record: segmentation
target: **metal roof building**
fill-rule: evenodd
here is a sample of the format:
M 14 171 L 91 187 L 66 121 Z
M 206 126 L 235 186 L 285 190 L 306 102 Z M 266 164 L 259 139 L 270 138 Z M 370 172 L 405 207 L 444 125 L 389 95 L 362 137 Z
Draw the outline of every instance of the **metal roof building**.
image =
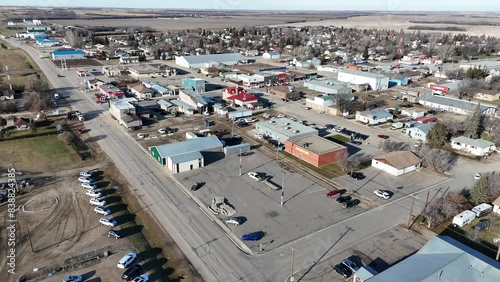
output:
M 219 139 L 215 136 L 208 136 L 210 137 L 205 137 L 190 139 L 184 141 L 157 146 L 149 147 L 149 150 L 154 159 L 158 161 L 163 166 L 165 166 L 174 173 L 178 173 L 204 167 L 204 158 L 201 152 L 222 152 L 223 148 L 223 145 Z
M 325 79 L 323 80 L 316 80 L 304 81 L 304 87 L 306 87 L 311 90 L 321 92 L 327 94 L 348 94 L 352 93 L 351 89 L 348 84 L 349 83 L 339 81 L 334 79 Z
M 286 118 L 278 118 L 269 120 L 257 122 L 255 125 L 255 129 L 264 136 L 268 136 L 283 143 L 290 139 L 301 137 L 305 137 L 314 135 L 318 135 L 318 130 Z
M 376 282 L 398 281 L 413 282 L 450 281 L 485 282 L 492 282 L 499 281 L 500 273 L 500 263 L 473 249 L 447 236 L 437 236 L 432 239 L 423 247 L 418 252 L 384 271 L 367 279 L 361 280 L 356 280 L 356 273 L 353 281 Z
M 212 65 L 235 65 L 241 62 L 247 63 L 247 59 L 242 55 L 238 53 L 230 53 L 226 54 L 212 54 L 208 55 L 188 56 L 176 56 L 175 59 L 176 64 L 183 66 L 187 68 L 197 68 L 208 67 Z
M 54 60 L 58 60 L 67 59 L 65 60 L 72 59 L 83 59 L 85 58 L 85 54 L 83 50 L 57 50 L 52 52 L 52 59 Z
M 428 95 L 420 97 L 419 102 L 421 104 L 429 107 L 443 110 L 460 114 L 472 114 L 476 110 L 478 103 L 457 98 L 451 97 L 432 95 Z M 482 114 L 489 115 L 493 115 L 496 110 L 496 106 L 485 104 L 480 104 Z

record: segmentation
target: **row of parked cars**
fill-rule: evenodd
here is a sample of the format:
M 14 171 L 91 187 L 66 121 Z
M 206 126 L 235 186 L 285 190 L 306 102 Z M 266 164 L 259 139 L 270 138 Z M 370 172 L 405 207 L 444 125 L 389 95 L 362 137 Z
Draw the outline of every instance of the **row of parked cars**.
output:
M 326 124 L 325 127 L 328 130 L 334 130 L 337 132 L 351 137 L 351 139 L 356 140 L 356 139 L 361 140 L 365 140 L 369 138 L 369 135 L 364 134 L 353 131 L 338 125 L 330 124 Z
M 338 189 L 333 189 L 335 190 L 332 190 L 326 194 L 327 198 L 336 198 L 336 202 L 340 203 L 343 207 L 344 208 L 350 208 L 359 205 L 361 201 L 358 199 L 353 199 L 351 195 L 342 195 L 342 191 Z

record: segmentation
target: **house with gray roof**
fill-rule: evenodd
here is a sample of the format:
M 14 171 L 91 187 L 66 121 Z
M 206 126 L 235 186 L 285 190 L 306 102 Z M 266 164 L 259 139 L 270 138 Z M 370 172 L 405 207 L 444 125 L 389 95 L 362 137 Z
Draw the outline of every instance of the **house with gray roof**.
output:
M 356 114 L 356 120 L 366 124 L 371 124 L 371 125 L 383 123 L 393 119 L 393 115 L 389 112 L 385 110 L 377 109 L 376 110 L 362 111 L 357 111 Z
M 204 112 L 205 111 L 208 104 L 204 98 L 197 92 L 193 90 L 185 89 L 179 91 L 179 100 L 189 105 L 195 109 L 200 112 Z
M 484 156 L 488 155 L 496 150 L 496 147 L 494 143 L 483 139 L 474 139 L 463 136 L 462 136 L 451 139 L 451 147 L 454 149 L 463 151 L 471 154 L 477 156 Z
M 361 271 L 364 277 L 357 277 L 357 273 L 354 274 L 354 281 L 375 282 L 400 281 L 411 282 L 464 281 L 471 282 L 496 282 L 500 276 L 500 263 L 476 250 L 461 243 L 447 236 L 437 236 L 432 239 L 416 253 L 378 274 L 369 277 L 369 273 Z
M 208 137 L 203 137 L 191 139 L 179 142 L 173 143 L 150 147 L 149 148 L 150 153 L 156 161 L 158 161 L 161 165 L 166 167 L 173 173 L 179 173 L 199 168 L 204 167 L 205 163 L 205 156 L 209 156 L 212 154 L 223 153 L 223 145 L 219 139 L 215 136 L 210 136 Z
M 352 92 L 351 88 L 350 88 L 348 83 L 339 81 L 334 79 L 311 79 L 313 80 L 304 81 L 304 86 L 311 90 L 321 92 L 325 94 L 351 94 Z
M 478 104 L 477 102 L 470 101 L 462 99 L 452 97 L 433 95 L 426 95 L 419 98 L 419 103 L 423 105 L 431 108 L 438 109 L 459 114 L 464 114 L 469 115 L 475 112 Z M 484 104 L 480 104 L 481 113 L 484 115 L 493 116 L 498 108 L 495 105 Z
M 227 54 L 211 54 L 207 55 L 185 56 L 176 56 L 175 59 L 176 64 L 188 68 L 200 68 L 212 66 L 236 65 L 240 63 L 246 63 L 247 59 L 239 53 L 229 53 Z
M 405 129 L 405 133 L 410 137 L 421 141 L 426 142 L 426 137 L 428 133 L 432 128 L 435 124 L 436 123 L 428 123 L 424 124 L 419 124 L 414 127 L 407 128 Z

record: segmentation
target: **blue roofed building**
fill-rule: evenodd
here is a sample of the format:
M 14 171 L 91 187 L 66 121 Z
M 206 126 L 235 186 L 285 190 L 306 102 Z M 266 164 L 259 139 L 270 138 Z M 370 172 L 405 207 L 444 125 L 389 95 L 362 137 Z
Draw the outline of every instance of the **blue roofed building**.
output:
M 372 276 L 369 273 L 362 271 L 363 277 L 358 276 L 358 271 L 354 275 L 354 281 L 367 282 L 382 282 L 393 281 L 416 282 L 460 281 L 475 282 L 495 282 L 500 280 L 500 263 L 476 250 L 461 243 L 447 236 L 436 236 L 417 252 L 414 254 L 384 271 Z
M 223 143 L 215 136 L 210 136 L 208 137 L 200 137 L 179 142 L 150 147 L 148 148 L 153 158 L 163 166 L 167 167 L 172 173 L 179 173 L 200 168 L 205 166 L 205 158 L 213 158 L 213 155 L 218 155 L 223 156 Z
M 47 37 L 46 36 L 36 37 L 36 43 L 41 46 L 44 47 L 50 47 L 60 45 L 60 41 L 59 40 L 55 40 L 47 39 Z
M 52 59 L 55 60 L 60 60 L 81 59 L 85 59 L 85 54 L 83 50 L 57 50 L 52 52 Z

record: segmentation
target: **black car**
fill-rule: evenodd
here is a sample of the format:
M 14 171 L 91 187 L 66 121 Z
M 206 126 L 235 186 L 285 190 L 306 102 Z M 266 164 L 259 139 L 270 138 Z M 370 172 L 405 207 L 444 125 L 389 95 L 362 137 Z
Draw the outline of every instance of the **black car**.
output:
M 193 184 L 191 188 L 191 191 L 197 191 L 200 187 L 201 189 L 202 184 L 201 182 L 197 182 Z
M 331 124 L 327 124 L 326 123 L 325 128 L 329 130 L 331 129 L 334 129 L 335 127 L 335 125 Z
M 352 198 L 351 196 L 347 195 L 343 196 L 341 196 L 336 199 L 336 202 L 340 203 L 344 203 L 351 200 Z
M 355 179 L 358 180 L 364 179 L 366 177 L 362 174 L 364 173 L 358 172 L 348 172 L 348 174 L 350 177 Z
M 141 274 L 143 269 L 141 265 L 139 264 L 137 264 L 133 266 L 124 271 L 121 277 L 122 279 L 127 281 L 131 280 Z
M 121 231 L 120 233 L 118 230 L 110 229 L 107 234 L 108 237 L 115 237 L 113 238 L 118 239 L 122 237 Z
M 350 208 L 356 206 L 360 203 L 360 200 L 358 199 L 353 199 L 348 201 L 347 201 L 343 203 L 343 208 Z
M 488 219 L 483 219 L 476 224 L 474 228 L 477 230 L 481 231 L 484 230 L 488 230 L 491 226 L 491 221 Z
M 337 264 L 336 266 L 335 264 L 334 270 L 338 273 L 344 277 L 342 278 L 347 278 L 351 276 L 352 275 L 352 271 L 346 266 L 342 264 Z

